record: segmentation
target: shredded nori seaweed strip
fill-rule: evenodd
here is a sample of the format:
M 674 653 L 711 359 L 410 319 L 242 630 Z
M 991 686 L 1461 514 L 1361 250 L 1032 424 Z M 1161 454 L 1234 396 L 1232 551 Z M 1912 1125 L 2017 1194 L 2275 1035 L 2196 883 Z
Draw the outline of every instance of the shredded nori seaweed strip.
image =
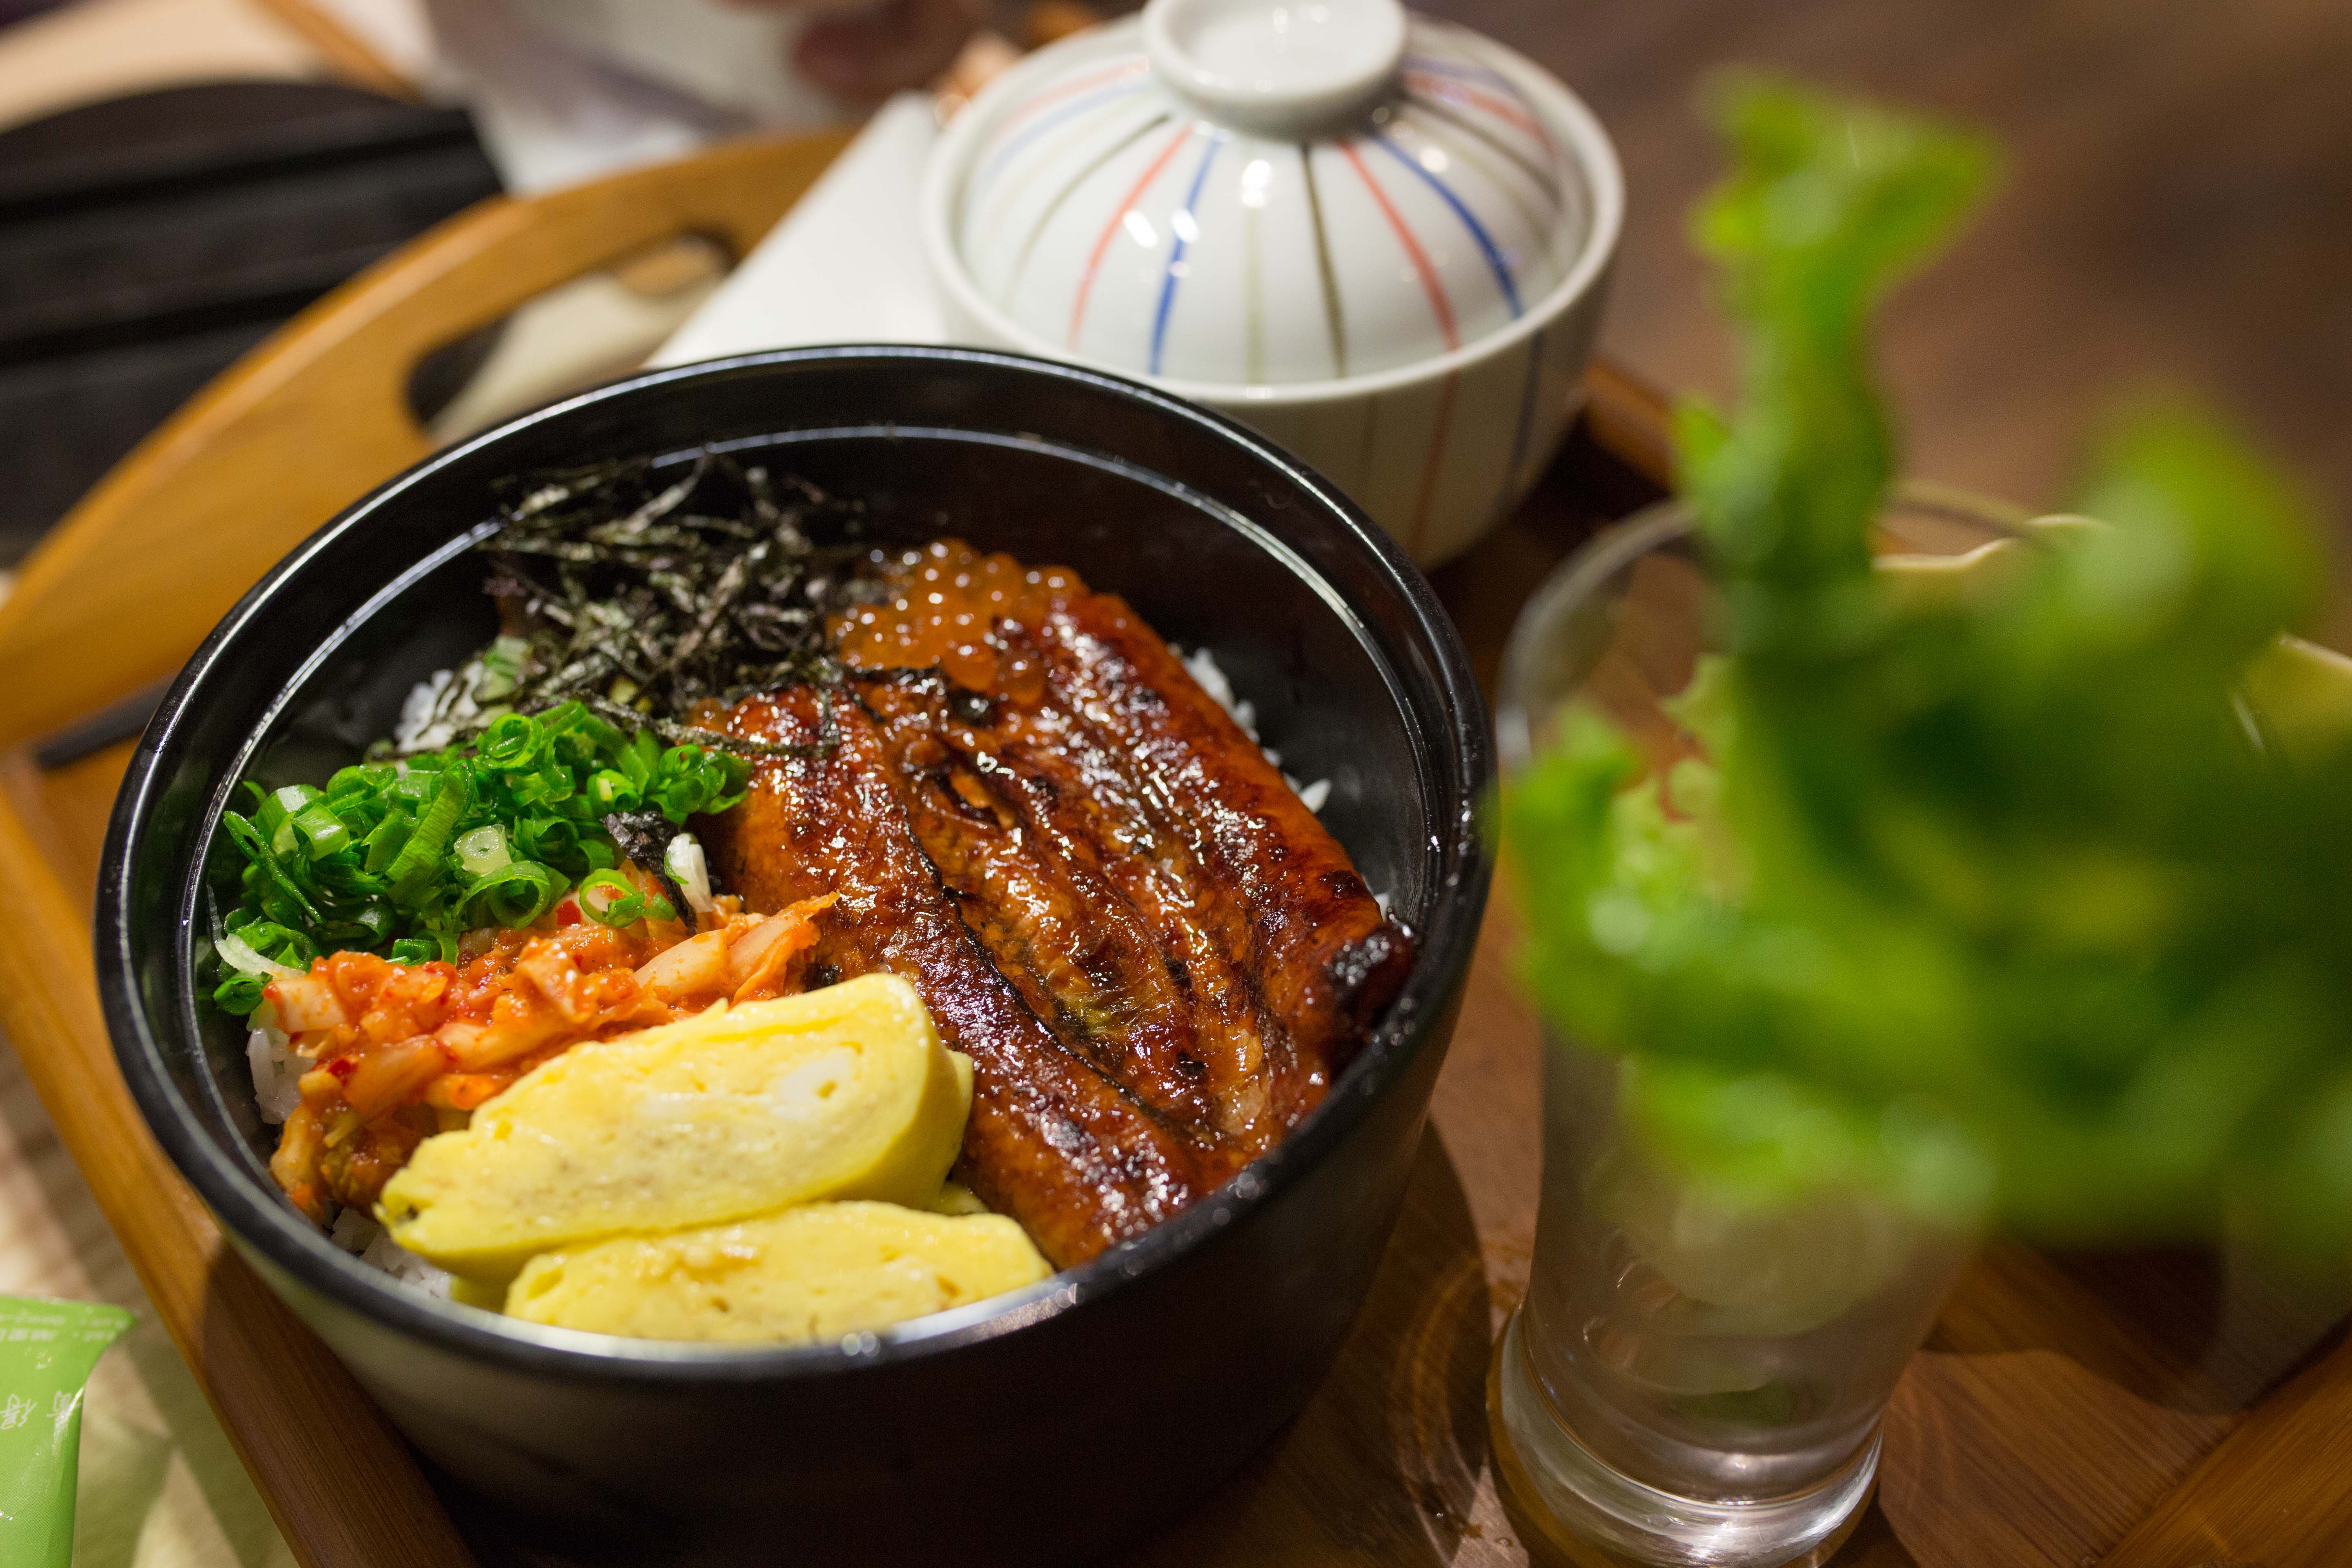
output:
M 660 467 L 643 458 L 518 477 L 500 499 L 500 526 L 477 546 L 493 560 L 486 589 L 499 600 L 509 632 L 529 643 L 507 705 L 529 714 L 573 700 L 618 726 L 649 728 L 670 745 L 695 744 L 748 756 L 828 753 L 834 743 L 829 722 L 814 746 L 791 747 L 728 735 L 692 721 L 753 693 L 810 683 L 832 690 L 844 676 L 826 637 L 825 615 L 877 591 L 860 576 L 862 508 L 706 448 L 689 465 Z
M 607 814 L 602 823 L 624 856 L 651 874 L 681 919 L 693 920 L 692 905 L 667 868 L 667 847 L 680 830 L 657 810 Z

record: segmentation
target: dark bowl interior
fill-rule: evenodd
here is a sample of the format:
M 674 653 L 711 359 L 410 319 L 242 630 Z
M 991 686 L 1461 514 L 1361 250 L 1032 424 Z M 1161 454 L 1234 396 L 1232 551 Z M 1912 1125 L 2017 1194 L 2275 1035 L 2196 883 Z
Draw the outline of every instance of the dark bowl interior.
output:
M 1482 911 L 1488 870 L 1475 816 L 1490 772 L 1486 715 L 1456 634 L 1388 537 L 1319 479 L 1237 426 L 1134 384 L 1017 357 L 943 349 L 801 350 L 646 374 L 533 414 L 435 458 L 359 502 L 290 555 L 222 622 L 179 678 L 140 747 L 117 803 L 101 878 L 98 952 L 105 1003 L 124 1072 L 159 1138 L 245 1252 L 341 1353 L 432 1458 L 509 1501 L 560 1495 L 625 1520 L 658 1507 L 651 1489 L 614 1489 L 597 1472 L 614 1433 L 666 1426 L 665 1411 L 760 1390 L 796 1421 L 962 1385 L 977 1396 L 1034 1353 L 1076 1370 L 1095 1345 L 1152 1332 L 1153 1297 L 1243 1289 L 1276 1322 L 1260 1348 L 1155 1349 L 1174 1399 L 1188 1381 L 1231 1376 L 1249 1419 L 1220 1418 L 1226 1442 L 1198 1444 L 1197 1479 L 1161 1474 L 1160 1508 L 1227 1468 L 1303 1400 L 1344 1331 L 1391 1220 Z M 877 538 L 915 541 L 950 532 L 1122 594 L 1172 644 L 1212 648 L 1294 777 L 1332 781 L 1324 818 L 1422 945 L 1409 985 L 1327 1103 L 1277 1151 L 1175 1222 L 1019 1297 L 829 1347 L 740 1351 L 622 1341 L 522 1325 L 401 1289 L 331 1245 L 278 1197 L 265 1167 L 275 1132 L 257 1117 L 239 1025 L 202 1001 L 208 879 L 223 870 L 215 826 L 238 780 L 318 782 L 389 729 L 412 684 L 467 657 L 494 629 L 472 543 L 485 530 L 495 480 L 600 458 L 653 453 L 683 462 L 707 443 L 865 502 Z M 1066 1532 L 1023 1535 L 1042 1561 L 1141 1515 L 1116 1486 Z M 789 1438 L 737 1434 L 734 1445 L 767 1465 L 815 1462 Z M 791 1521 L 797 1504 L 771 1498 L 751 1511 Z M 477 1407 L 504 1378 L 511 1408 Z M 610 1422 L 604 1436 L 551 1429 Z M 723 1479 L 698 1489 L 728 1505 Z

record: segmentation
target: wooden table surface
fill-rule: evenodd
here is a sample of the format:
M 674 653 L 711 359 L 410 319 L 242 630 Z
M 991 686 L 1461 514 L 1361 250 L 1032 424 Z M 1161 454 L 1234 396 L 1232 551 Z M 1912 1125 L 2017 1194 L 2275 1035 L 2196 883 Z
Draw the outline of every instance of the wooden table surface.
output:
M 1882 357 L 1910 427 L 1913 473 L 2032 503 L 2058 497 L 2096 413 L 2133 385 L 2182 384 L 2237 412 L 2309 476 L 2345 522 L 2352 496 L 2352 4 L 2325 0 L 1415 0 L 1421 8 L 1485 30 L 1549 67 L 1591 102 L 1615 139 L 1628 174 L 1629 217 L 1601 350 L 1664 387 L 1727 389 L 1729 345 L 1683 232 L 1684 213 L 1720 168 L 1712 141 L 1692 110 L 1702 79 L 1727 64 L 1756 63 L 1954 115 L 1991 130 L 2009 150 L 2007 185 L 1949 258 L 1896 297 Z

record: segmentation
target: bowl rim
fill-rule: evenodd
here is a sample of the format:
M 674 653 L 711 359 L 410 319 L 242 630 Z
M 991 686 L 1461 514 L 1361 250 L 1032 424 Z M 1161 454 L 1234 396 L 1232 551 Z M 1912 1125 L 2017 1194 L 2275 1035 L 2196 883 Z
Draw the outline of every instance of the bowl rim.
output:
M 451 1352 L 521 1370 L 663 1388 L 835 1375 L 912 1363 L 987 1342 L 1113 1295 L 1193 1252 L 1288 1189 L 1353 1129 L 1417 1059 L 1467 973 L 1493 868 L 1484 823 L 1495 781 L 1491 727 L 1465 644 L 1427 583 L 1391 537 L 1326 479 L 1243 425 L 1139 382 L 1063 362 L 991 350 L 903 344 L 843 344 L 774 350 L 645 371 L 514 417 L 427 458 L 365 493 L 299 543 L 237 602 L 178 672 L 138 745 L 114 804 L 100 866 L 94 946 L 100 1000 L 119 1064 L 149 1128 L 243 1254 L 372 1322 Z M 196 691 L 233 660 L 246 631 L 309 561 L 429 479 L 523 431 L 611 401 L 663 395 L 664 388 L 826 363 L 868 364 L 877 360 L 1060 380 L 1193 426 L 1278 471 L 1352 538 L 1402 603 L 1426 653 L 1438 715 L 1424 724 L 1433 752 L 1453 757 L 1462 798 L 1435 804 L 1459 813 L 1451 833 L 1433 821 L 1440 860 L 1451 859 L 1450 874 L 1439 879 L 1405 985 L 1323 1103 L 1283 1141 L 1222 1186 L 1144 1234 L 1022 1290 L 821 1346 L 740 1347 L 630 1339 L 522 1322 L 405 1289 L 336 1246 L 214 1142 L 207 1121 L 181 1095 L 158 1039 L 181 1029 L 183 1007 L 161 1028 L 142 998 L 126 917 L 133 868 L 165 782 L 163 766 Z M 194 933 L 175 918 L 172 963 L 184 996 Z M 205 843 L 216 829 L 224 784 L 201 814 Z M 172 891 L 176 918 L 194 870 L 181 866 Z
M 1057 345 L 1014 320 L 982 292 L 963 261 L 953 222 L 957 195 L 985 127 L 1016 93 L 1089 51 L 1112 47 L 1131 32 L 1140 35 L 1141 19 L 1131 16 L 1098 26 L 1030 55 L 1003 73 L 960 110 L 929 155 L 919 196 L 920 236 L 931 275 L 952 306 L 1016 353 L 1139 380 L 1162 391 L 1222 408 L 1307 406 L 1432 384 L 1504 354 L 1552 326 L 1604 285 L 1622 239 L 1626 201 L 1623 171 L 1612 140 L 1589 106 L 1562 82 L 1522 54 L 1475 30 L 1414 13 L 1411 26 L 1441 33 L 1477 54 L 1531 96 L 1577 167 L 1592 198 L 1592 216 L 1580 251 L 1558 282 L 1512 322 L 1444 353 L 1388 369 L 1323 380 L 1258 384 L 1152 377 Z

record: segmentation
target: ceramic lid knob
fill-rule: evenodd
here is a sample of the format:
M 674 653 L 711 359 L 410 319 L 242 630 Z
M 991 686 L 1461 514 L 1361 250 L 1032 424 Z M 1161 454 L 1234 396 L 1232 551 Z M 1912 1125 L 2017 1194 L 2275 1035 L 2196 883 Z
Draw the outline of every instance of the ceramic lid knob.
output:
M 1149 0 L 1142 20 L 1145 52 L 1154 75 L 1165 88 L 1203 117 L 1227 129 L 1271 137 L 1304 139 L 1345 126 L 1391 94 L 1407 48 L 1407 17 L 1400 0 Z

